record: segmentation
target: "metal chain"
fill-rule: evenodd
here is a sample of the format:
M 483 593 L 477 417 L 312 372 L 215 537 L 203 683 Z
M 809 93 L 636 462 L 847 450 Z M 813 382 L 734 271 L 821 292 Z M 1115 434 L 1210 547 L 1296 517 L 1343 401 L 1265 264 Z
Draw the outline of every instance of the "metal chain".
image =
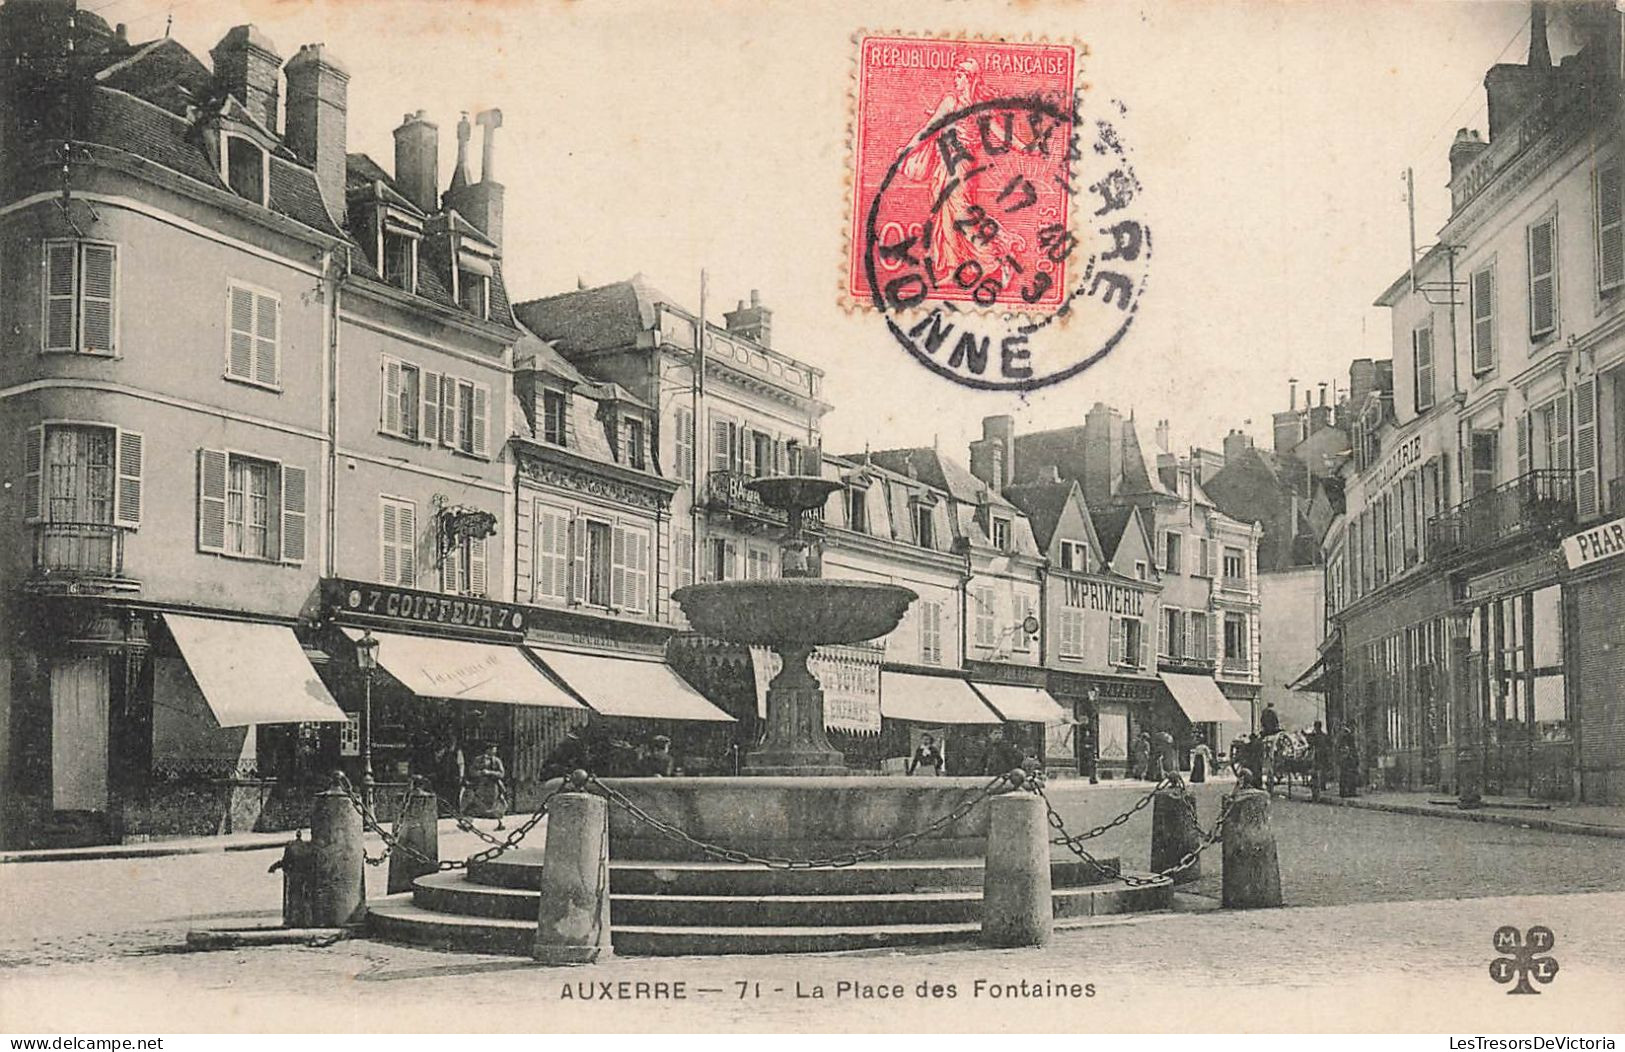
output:
M 402 842 L 379 822 L 357 793 L 346 783 L 339 786 L 362 819 L 364 830 L 375 832 L 385 844 L 385 850 L 378 856 L 367 855 L 363 847 L 363 856 L 366 864 L 374 866 L 382 865 L 396 848 L 423 865 L 434 866 L 439 872 L 460 869 L 492 859 L 516 847 L 545 816 L 552 799 L 565 789 L 567 782 L 562 782 L 560 786 L 543 799 L 537 810 L 505 838 L 498 838 L 477 828 L 469 818 L 459 815 L 456 820 L 459 828 L 477 835 L 491 846 L 462 860 L 436 860 Z
M 1066 832 L 1064 821 L 1040 786 L 1038 793 L 1045 801 L 1048 823 L 1062 835 L 1051 839 L 1052 844 L 1062 845 L 1100 874 L 1131 886 L 1145 886 L 1161 884 L 1192 866 L 1208 846 L 1222 839 L 1223 826 L 1230 806 L 1229 798 L 1221 799 L 1221 811 L 1211 831 L 1203 832 L 1197 818 L 1194 796 L 1186 795 L 1189 819 L 1199 835 L 1199 843 L 1173 865 L 1149 877 L 1140 877 L 1116 871 L 1098 860 L 1082 846 L 1084 842 L 1126 822 L 1132 815 L 1146 806 L 1159 790 L 1183 784 L 1170 776 L 1128 810 L 1109 822 L 1081 834 L 1071 835 Z
M 685 844 L 716 860 L 741 864 L 760 865 L 771 869 L 800 870 L 845 868 L 887 856 L 965 818 L 978 806 L 1013 783 L 1010 775 L 1000 775 L 965 799 L 951 811 L 919 829 L 899 836 L 877 847 L 849 851 L 833 856 L 805 859 L 795 859 L 779 856 L 759 856 L 699 840 L 673 823 L 652 814 L 616 789 L 589 775 L 587 780 L 612 802 L 666 838 Z

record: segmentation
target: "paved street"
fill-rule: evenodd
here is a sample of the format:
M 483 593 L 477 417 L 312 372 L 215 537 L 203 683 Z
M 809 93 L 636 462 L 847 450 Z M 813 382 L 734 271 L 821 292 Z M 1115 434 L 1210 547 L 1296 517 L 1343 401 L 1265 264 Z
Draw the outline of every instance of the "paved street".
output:
M 1625 1027 L 1615 994 L 1625 973 L 1625 841 L 1277 801 L 1272 813 L 1290 910 L 1245 913 L 1211 911 L 1125 918 L 1060 937 L 1044 951 L 939 950 L 764 958 L 620 960 L 596 969 L 550 972 L 505 958 L 441 955 L 359 941 L 320 950 L 292 947 L 203 954 L 166 954 L 188 927 L 224 923 L 275 923 L 281 883 L 264 872 L 275 851 L 136 860 L 0 866 L 5 922 L 0 958 L 8 967 L 0 992 L 0 1029 L 176 1028 L 174 1017 L 140 1014 L 167 1011 L 174 991 L 184 989 L 194 1025 L 286 1029 L 330 1027 L 609 1029 L 823 1025 L 907 1028 L 911 1012 L 930 1011 L 931 1026 L 1032 1027 L 1036 1008 L 1063 1012 L 1056 1023 L 1071 1028 L 1145 1025 L 1149 1017 L 1173 1029 L 1259 1026 L 1374 1027 L 1372 1012 L 1406 1012 L 1390 1025 L 1417 1027 L 1445 1005 L 1462 1013 L 1437 1025 L 1488 1029 L 1495 1012 L 1520 1011 L 1505 1024 L 1520 1029 Z M 1549 925 L 1557 934 L 1561 976 L 1542 998 L 1506 998 L 1487 976 L 1491 932 L 1503 923 Z M 686 981 L 690 1000 L 625 1005 L 561 1001 L 562 984 L 579 980 Z M 976 979 L 1096 983 L 1095 998 L 998 1001 L 970 996 Z M 839 982 L 904 983 L 903 1001 L 836 999 Z M 920 1001 L 912 987 L 926 980 L 957 985 L 957 998 Z M 1218 895 L 1217 857 L 1192 892 Z M 762 995 L 740 1000 L 736 980 L 762 983 Z M 795 997 L 796 984 L 824 987 L 825 999 Z

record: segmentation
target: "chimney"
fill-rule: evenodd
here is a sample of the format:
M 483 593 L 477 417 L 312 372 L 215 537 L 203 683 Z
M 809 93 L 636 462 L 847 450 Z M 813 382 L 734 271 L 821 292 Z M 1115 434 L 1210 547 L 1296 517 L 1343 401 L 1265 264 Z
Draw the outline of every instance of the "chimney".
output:
M 402 124 L 394 130 L 395 146 L 395 180 L 400 191 L 417 207 L 427 215 L 437 212 L 438 190 L 438 126 L 426 119 L 425 111 L 420 110 L 413 114 L 404 114 Z
M 1294 378 L 1289 379 L 1289 409 L 1295 409 L 1296 405 L 1297 383 L 1299 382 Z
M 1109 505 L 1123 478 L 1123 421 L 1118 411 L 1098 401 L 1085 417 L 1084 432 L 1084 469 L 1082 483 L 1086 502 L 1092 507 L 1104 508 Z
M 1533 0 L 1531 6 L 1529 50 L 1527 64 L 1508 63 L 1495 65 L 1486 73 L 1484 81 L 1488 106 L 1489 140 L 1493 143 L 1502 132 L 1510 129 L 1525 112 L 1541 101 L 1553 82 L 1551 58 L 1547 37 L 1546 5 L 1543 0 Z
M 336 59 L 326 53 L 322 44 L 306 44 L 285 67 L 287 86 L 286 144 L 299 159 L 312 166 L 324 201 L 341 229 L 346 225 L 347 88 L 349 73 Z
M 969 443 L 970 467 L 972 474 L 995 490 L 1001 491 L 1015 481 L 1013 441 L 1014 431 L 1013 419 L 1010 415 L 986 416 L 982 421 L 982 437 Z
M 1159 419 L 1156 424 L 1154 432 L 1155 441 L 1157 449 L 1162 452 L 1170 452 L 1170 423 L 1168 419 Z
M 476 113 L 474 121 L 482 129 L 482 163 L 480 183 L 470 183 L 467 162 L 469 128 L 466 113 L 458 125 L 458 163 L 453 175 L 451 185 L 443 199 L 446 208 L 456 210 L 461 216 L 480 230 L 500 249 L 503 237 L 504 187 L 493 178 L 494 133 L 502 124 L 502 113 L 497 108 Z
M 279 134 L 279 91 L 282 61 L 271 40 L 255 26 L 246 24 L 233 27 L 211 51 L 216 82 L 219 88 L 237 97 L 254 118 L 273 134 Z
M 1318 383 L 1319 395 L 1319 406 L 1327 406 L 1327 400 L 1328 382 L 1322 381 Z
M 1237 462 L 1244 452 L 1253 447 L 1253 441 L 1250 435 L 1238 429 L 1232 429 L 1225 437 L 1223 447 L 1224 456 L 1226 464 Z
M 751 289 L 749 307 L 741 300 L 735 311 L 725 312 L 724 317 L 727 330 L 767 347 L 771 347 L 771 311 L 761 304 L 759 290 Z
M 1332 408 L 1328 406 L 1323 401 L 1319 405 L 1311 407 L 1308 414 L 1308 432 L 1311 436 L 1330 426 Z
M 1348 404 L 1352 418 L 1356 419 L 1363 412 L 1365 403 L 1370 394 L 1376 389 L 1376 370 L 1374 360 L 1367 358 L 1352 360 L 1350 368 L 1350 384 Z
M 1273 413 L 1273 442 L 1275 452 L 1282 454 L 1290 452 L 1301 440 L 1301 418 L 1297 410 Z
M 1477 130 L 1462 128 L 1457 132 L 1448 154 L 1450 173 L 1452 181 L 1488 148 L 1488 143 L 1484 141 Z

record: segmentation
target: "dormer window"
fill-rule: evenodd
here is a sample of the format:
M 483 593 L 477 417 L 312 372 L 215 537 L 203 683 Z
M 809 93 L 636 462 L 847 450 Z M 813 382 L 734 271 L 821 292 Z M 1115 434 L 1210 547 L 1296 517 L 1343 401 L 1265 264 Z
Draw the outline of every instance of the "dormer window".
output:
M 542 440 L 548 443 L 561 446 L 566 445 L 566 419 L 567 399 L 563 392 L 555 390 L 544 390 L 542 396 Z
M 240 196 L 263 206 L 267 200 L 269 155 L 261 146 L 246 137 L 226 133 L 222 138 L 221 163 L 221 175 L 231 190 Z
M 382 276 L 388 283 L 410 293 L 415 292 L 417 285 L 418 251 L 418 239 L 409 235 L 386 230 L 383 235 Z
M 455 250 L 453 254 L 454 296 L 459 305 L 482 320 L 490 318 L 490 285 L 495 273 L 494 250 L 478 241 L 462 235 L 455 237 Z
M 856 532 L 867 532 L 867 488 L 853 485 L 846 490 L 848 528 Z
M 1061 540 L 1059 549 L 1061 568 L 1066 570 L 1083 572 L 1087 571 L 1087 558 L 1088 548 L 1085 542 Z
M 921 547 L 929 549 L 935 549 L 933 514 L 933 510 L 931 506 L 924 504 L 916 504 L 913 509 L 916 543 Z
M 626 460 L 629 466 L 637 470 L 644 470 L 646 466 L 645 446 L 646 448 L 644 421 L 636 419 L 630 419 L 625 422 L 625 444 Z
M 487 319 L 489 315 L 489 277 L 468 270 L 458 269 L 459 302 L 462 307 L 482 319 Z
M 1009 551 L 1011 547 L 1011 523 L 1009 519 L 995 516 L 991 521 L 992 525 L 991 536 L 993 547 L 1001 551 Z

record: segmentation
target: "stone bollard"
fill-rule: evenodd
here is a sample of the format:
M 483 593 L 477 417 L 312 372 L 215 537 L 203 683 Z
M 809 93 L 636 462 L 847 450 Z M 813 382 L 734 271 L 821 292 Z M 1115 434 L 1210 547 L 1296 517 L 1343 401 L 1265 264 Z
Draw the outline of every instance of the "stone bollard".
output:
M 1280 907 L 1283 901 L 1275 838 L 1269 823 L 1269 794 L 1263 790 L 1249 789 L 1235 794 L 1224 820 L 1222 855 L 1222 906 L 1234 909 Z
M 1200 842 L 1200 835 L 1194 819 L 1195 797 L 1187 786 L 1177 784 L 1158 791 L 1153 800 L 1150 865 L 1151 872 L 1160 874 L 1174 867 L 1189 853 L 1197 849 Z M 1199 856 L 1192 864 L 1171 877 L 1175 885 L 1197 880 L 1201 874 L 1201 862 Z
M 1042 798 L 1020 790 L 991 798 L 983 886 L 981 939 L 985 944 L 1004 947 L 1048 945 L 1053 932 L 1052 880 L 1046 809 Z
M 334 786 L 316 795 L 312 815 L 311 847 L 313 860 L 310 889 L 310 923 L 316 928 L 342 927 L 360 923 L 365 915 L 363 820 L 351 800 L 346 782 L 336 779 Z
M 606 799 L 580 790 L 554 796 L 548 810 L 537 934 L 531 954 L 536 961 L 547 964 L 591 964 L 612 955 L 608 874 L 608 812 Z
M 425 780 L 420 776 L 413 776 L 411 789 L 394 824 L 395 847 L 390 853 L 387 890 L 391 894 L 411 890 L 415 878 L 438 871 L 439 857 L 438 832 L 438 797 L 426 787 Z

